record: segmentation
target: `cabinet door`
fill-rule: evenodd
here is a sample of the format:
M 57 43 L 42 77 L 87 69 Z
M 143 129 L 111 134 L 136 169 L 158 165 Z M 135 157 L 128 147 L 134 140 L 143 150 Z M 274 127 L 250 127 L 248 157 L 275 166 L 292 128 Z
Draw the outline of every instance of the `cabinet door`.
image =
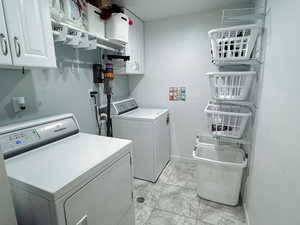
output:
M 56 67 L 56 62 L 55 58 L 53 36 L 51 26 L 49 7 L 49 0 L 3 0 L 6 20 L 11 46 L 11 52 L 14 65 L 21 66 L 36 67 Z
M 10 49 L 8 37 L 5 20 L 4 16 L 4 12 L 3 7 L 2 0 L 0 0 L 0 65 L 11 65 L 12 63 L 10 51 Z
M 136 25 L 137 33 L 137 43 L 138 49 L 137 47 L 138 63 L 138 73 L 143 74 L 144 74 L 144 22 L 138 18 L 137 19 Z
M 137 74 L 141 74 L 143 73 L 144 61 L 143 63 L 144 57 L 144 26 L 143 21 L 130 12 L 130 11 L 126 10 L 125 12 L 132 21 L 133 19 L 133 24 L 129 29 L 129 38 L 128 43 L 126 47 L 126 52 L 130 57 L 130 61 L 127 62 L 126 67 L 126 73 Z

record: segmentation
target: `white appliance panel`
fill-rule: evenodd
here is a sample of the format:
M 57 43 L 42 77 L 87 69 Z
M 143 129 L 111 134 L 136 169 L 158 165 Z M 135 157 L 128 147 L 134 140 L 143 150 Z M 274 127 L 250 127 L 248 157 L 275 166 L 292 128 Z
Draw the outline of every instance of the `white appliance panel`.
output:
M 14 208 L 11 195 L 10 187 L 7 176 L 6 171 L 2 154 L 0 153 L 0 203 L 0 224 L 3 225 L 17 225 L 16 217 Z
M 171 150 L 170 142 L 171 144 L 170 135 L 170 122 L 169 113 L 167 113 L 167 112 L 162 115 L 155 121 L 154 128 L 154 132 L 156 140 L 157 140 L 156 145 L 155 158 L 156 158 L 155 162 L 156 162 L 155 170 L 155 174 L 156 180 L 170 159 L 170 153 L 171 155 L 170 148 Z
M 133 187 L 132 151 L 132 144 L 131 140 L 125 140 L 80 133 L 76 118 L 71 114 L 67 114 L 8 126 L 0 128 L 0 139 L 3 152 L 7 152 L 6 143 L 12 144 L 8 152 L 17 150 L 18 155 L 14 155 L 5 160 L 8 176 L 10 181 L 15 208 L 19 225 L 79 225 L 98 224 L 119 225 L 134 225 Z M 21 151 L 31 146 L 28 152 Z
M 103 173 L 90 182 L 76 193 L 69 198 L 65 203 L 65 208 L 67 225 L 92 225 L 96 224 L 115 225 L 119 224 L 123 217 L 131 207 L 132 203 L 131 178 L 130 156 L 129 154 L 117 162 Z
M 106 137 L 87 134 L 83 133 L 79 133 L 56 142 L 46 145 L 17 157 L 11 158 L 6 161 L 8 176 L 18 181 L 39 189 L 41 193 L 45 198 L 49 198 L 53 197 L 58 198 L 64 194 L 73 186 L 75 186 L 87 176 L 91 176 L 99 166 L 101 166 L 107 163 L 113 158 L 115 158 L 118 154 L 128 150 L 130 141 L 126 140 L 114 139 Z M 45 179 L 45 174 L 47 174 L 47 179 Z
M 153 180 L 154 166 L 154 160 L 153 149 L 155 144 L 154 142 L 153 125 L 152 121 L 141 121 L 129 120 L 121 118 L 117 118 L 112 122 L 117 126 L 113 126 L 115 136 L 118 137 L 133 140 L 133 159 L 134 177 L 147 180 Z
M 46 199 L 32 193 L 17 186 L 13 185 L 12 186 L 12 192 L 13 200 L 16 211 L 18 225 L 52 225 L 51 220 L 50 202 Z
M 112 118 L 114 136 L 121 138 L 129 139 L 133 141 L 133 159 L 134 177 L 155 182 L 170 159 L 170 136 L 169 117 L 169 113 L 167 109 L 139 108 L 134 98 L 132 98 L 112 103 L 113 119 Z

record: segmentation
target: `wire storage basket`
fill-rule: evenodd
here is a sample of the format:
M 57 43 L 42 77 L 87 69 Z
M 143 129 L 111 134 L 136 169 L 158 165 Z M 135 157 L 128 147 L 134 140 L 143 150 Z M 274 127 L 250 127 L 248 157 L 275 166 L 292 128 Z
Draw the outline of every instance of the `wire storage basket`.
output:
M 211 72 L 206 74 L 209 78 L 211 94 L 214 99 L 221 100 L 225 100 L 242 101 L 247 99 L 249 94 L 252 83 L 256 74 L 256 71 L 247 71 L 243 72 Z
M 260 30 L 260 26 L 255 24 L 249 25 L 243 25 L 224 28 L 216 29 L 212 30 L 208 32 L 209 37 L 211 40 L 212 54 L 213 62 L 216 64 L 220 64 L 232 61 L 234 62 L 237 61 L 250 60 L 252 55 L 255 44 Z
M 207 118 L 209 132 L 211 132 L 213 136 L 227 137 L 234 138 L 238 138 L 238 139 L 242 137 L 248 121 L 251 116 L 251 111 L 244 107 L 240 106 L 226 105 L 208 104 L 205 111 Z

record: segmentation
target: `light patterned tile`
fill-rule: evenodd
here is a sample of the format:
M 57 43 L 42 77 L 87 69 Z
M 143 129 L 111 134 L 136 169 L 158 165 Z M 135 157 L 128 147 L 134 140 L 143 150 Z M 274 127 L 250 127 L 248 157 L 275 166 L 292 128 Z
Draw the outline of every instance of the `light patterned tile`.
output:
M 247 221 L 246 220 L 243 207 L 241 205 L 235 206 L 230 206 L 222 204 L 207 200 L 201 198 L 200 201 L 209 206 L 219 210 L 220 211 L 226 214 L 227 214 L 232 217 L 236 218 L 241 221 L 243 222 Z
M 197 220 L 196 225 L 213 225 L 208 223 L 207 223 L 200 220 Z
M 135 180 L 134 185 L 135 186 L 134 197 L 145 197 L 145 203 L 136 203 L 136 225 L 176 225 L 178 224 L 187 225 L 246 225 L 244 212 L 242 206 L 233 207 L 227 206 L 217 203 L 199 198 L 197 195 L 195 188 L 196 187 L 195 178 L 193 173 L 196 169 L 196 163 L 189 160 L 176 159 L 171 161 L 164 170 L 156 184 L 140 180 Z
M 158 180 L 158 183 L 167 183 L 167 181 L 173 170 L 173 168 L 174 162 L 172 161 L 170 161 L 164 169 L 160 176 Z
M 153 208 L 151 208 L 145 205 L 141 204 L 135 204 L 135 225 L 144 225 L 149 218 L 153 210 Z
M 154 209 L 148 221 L 147 221 L 146 225 L 196 225 L 196 220 L 194 219 L 188 218 L 181 216 L 168 212 L 157 209 Z
M 214 225 L 243 225 L 245 224 L 245 220 L 241 219 L 240 217 L 235 215 L 227 212 L 222 208 L 209 207 L 211 206 L 207 207 L 203 210 L 200 211 L 198 215 L 198 219 L 204 222 Z
M 156 184 L 149 182 L 136 179 L 135 178 L 134 184 L 135 188 L 134 189 L 134 195 L 135 201 L 137 197 L 142 197 L 146 200 L 142 204 L 147 206 L 150 207 L 154 207 L 158 199 L 160 194 L 161 184 L 156 183 Z M 138 203 L 136 204 L 140 204 L 142 203 Z
M 162 187 L 160 196 L 155 207 L 159 209 L 171 212 L 180 215 L 193 218 L 196 218 L 199 210 L 201 208 L 201 204 L 199 201 L 195 190 L 191 189 L 185 188 L 178 186 L 164 184 Z
M 164 171 L 162 178 L 161 177 L 160 182 L 184 187 L 196 189 L 196 180 L 195 175 L 196 165 L 194 161 L 190 160 L 180 160 L 176 159 L 176 160 L 171 162 L 168 167 L 166 172 Z

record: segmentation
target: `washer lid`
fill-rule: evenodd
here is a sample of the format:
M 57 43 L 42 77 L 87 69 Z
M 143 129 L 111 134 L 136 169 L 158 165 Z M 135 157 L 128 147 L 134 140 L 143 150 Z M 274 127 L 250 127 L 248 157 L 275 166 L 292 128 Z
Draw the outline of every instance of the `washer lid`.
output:
M 131 150 L 127 147 L 132 141 L 87 134 L 83 133 L 79 133 L 28 152 L 6 160 L 6 165 L 7 173 L 13 184 L 29 189 L 49 199 L 56 199 L 73 189 L 75 186 L 82 185 L 83 181 L 87 182 L 87 179 L 96 175 L 102 168 L 125 152 Z
M 155 120 L 160 116 L 169 111 L 166 109 L 161 109 L 143 108 L 138 108 L 138 109 L 128 112 L 119 116 L 121 117 L 119 118 L 128 119 L 145 120 Z

